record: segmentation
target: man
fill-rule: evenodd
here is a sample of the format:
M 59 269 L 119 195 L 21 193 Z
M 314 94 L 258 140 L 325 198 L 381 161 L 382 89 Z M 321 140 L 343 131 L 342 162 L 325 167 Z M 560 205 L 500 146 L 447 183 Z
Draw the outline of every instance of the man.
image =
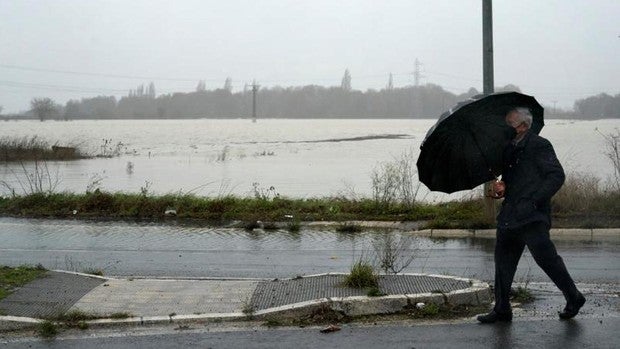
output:
M 497 225 L 495 253 L 495 307 L 489 314 L 477 316 L 477 320 L 483 323 L 493 323 L 497 321 L 512 321 L 512 313 L 509 299 L 511 287 L 519 260 L 526 245 L 536 262 L 562 292 L 567 302 L 566 306 L 559 314 L 560 319 L 569 319 L 575 317 L 585 302 L 585 298 L 577 289 L 563 262 L 549 236 L 550 222 L 550 199 L 561 187 L 565 179 L 564 172 L 549 141 L 529 131 L 532 121 L 532 116 L 528 108 L 517 108 L 507 113 L 506 122 L 517 132 L 514 138 L 504 151 L 504 166 L 502 180 L 493 183 L 494 198 L 504 198 L 500 212 L 497 218 Z

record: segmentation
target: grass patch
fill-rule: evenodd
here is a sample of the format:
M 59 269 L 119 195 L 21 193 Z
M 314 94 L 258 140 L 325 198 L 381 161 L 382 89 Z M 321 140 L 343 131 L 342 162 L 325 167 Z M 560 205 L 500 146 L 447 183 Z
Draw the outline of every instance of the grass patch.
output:
M 9 295 L 13 290 L 26 284 L 43 275 L 46 271 L 46 269 L 40 265 L 36 266 L 26 266 L 12 267 L 4 266 L 0 267 L 0 299 L 2 299 Z
M 353 265 L 350 272 L 346 277 L 344 283 L 343 281 L 344 286 L 354 288 L 378 288 L 378 278 L 371 264 L 365 261 L 360 260 Z
M 53 322 L 47 320 L 38 324 L 37 329 L 37 331 L 38 335 L 44 338 L 51 338 L 55 337 L 58 333 L 58 329 L 57 325 Z

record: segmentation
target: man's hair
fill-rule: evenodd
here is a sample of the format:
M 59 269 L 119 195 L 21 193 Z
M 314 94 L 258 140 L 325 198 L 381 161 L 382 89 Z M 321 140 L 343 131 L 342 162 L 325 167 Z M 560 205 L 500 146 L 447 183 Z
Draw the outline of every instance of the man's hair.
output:
M 519 115 L 519 121 L 522 122 L 527 125 L 528 129 L 531 127 L 533 121 L 533 117 L 529 109 L 524 107 L 518 107 L 511 110 L 515 112 Z

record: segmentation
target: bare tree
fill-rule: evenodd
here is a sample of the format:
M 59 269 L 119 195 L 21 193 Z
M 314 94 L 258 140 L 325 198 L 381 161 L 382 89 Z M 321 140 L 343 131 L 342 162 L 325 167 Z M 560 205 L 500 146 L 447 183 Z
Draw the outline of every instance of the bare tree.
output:
M 606 146 L 605 155 L 611 160 L 614 170 L 614 185 L 616 186 L 616 190 L 620 190 L 620 130 L 616 129 L 615 133 L 604 134 L 597 129 L 597 131 L 605 140 L 605 148 Z
M 44 121 L 45 119 L 50 117 L 57 113 L 58 111 L 57 107 L 53 100 L 49 98 L 35 98 L 31 100 L 31 108 L 36 117 L 40 119 L 40 121 Z
M 376 262 L 378 262 L 378 267 L 385 273 L 397 274 L 409 266 L 413 261 L 415 259 L 418 248 L 411 236 L 399 235 L 401 236 L 396 237 L 394 232 L 385 232 L 387 233 L 375 236 L 372 242 L 375 254 Z

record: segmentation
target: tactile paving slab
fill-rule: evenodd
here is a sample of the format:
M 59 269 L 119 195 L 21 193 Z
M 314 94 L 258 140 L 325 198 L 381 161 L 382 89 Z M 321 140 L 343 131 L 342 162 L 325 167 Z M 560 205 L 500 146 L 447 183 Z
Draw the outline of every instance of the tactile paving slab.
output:
M 74 304 L 86 294 L 94 288 L 106 281 L 104 279 L 65 273 L 49 271 L 41 277 L 21 287 L 8 296 L 0 301 L 0 310 L 4 315 L 8 315 L 26 317 L 45 318 L 54 317 L 64 313 Z
M 292 279 L 267 281 L 259 283 L 252 296 L 251 303 L 255 310 L 259 310 L 291 304 L 324 298 L 358 296 L 366 296 L 367 290 L 350 288 L 342 286 L 346 275 L 321 275 Z M 471 286 L 469 282 L 450 278 L 422 275 L 384 275 L 379 277 L 379 288 L 385 295 L 395 295 L 438 292 L 446 293 L 457 290 L 465 289 Z

